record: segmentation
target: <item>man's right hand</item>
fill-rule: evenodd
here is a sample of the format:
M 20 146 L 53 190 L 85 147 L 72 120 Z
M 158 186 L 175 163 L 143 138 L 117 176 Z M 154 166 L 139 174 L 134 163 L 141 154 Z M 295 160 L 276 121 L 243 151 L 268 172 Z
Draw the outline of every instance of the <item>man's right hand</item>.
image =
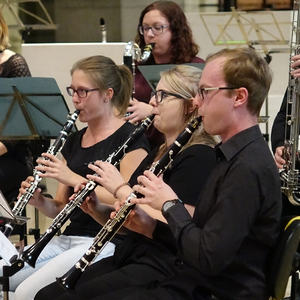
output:
M 283 169 L 283 167 L 286 163 L 286 162 L 283 158 L 283 152 L 284 146 L 279 146 L 281 147 L 277 147 L 275 152 L 274 159 L 275 157 L 275 162 L 277 166 L 279 169 Z

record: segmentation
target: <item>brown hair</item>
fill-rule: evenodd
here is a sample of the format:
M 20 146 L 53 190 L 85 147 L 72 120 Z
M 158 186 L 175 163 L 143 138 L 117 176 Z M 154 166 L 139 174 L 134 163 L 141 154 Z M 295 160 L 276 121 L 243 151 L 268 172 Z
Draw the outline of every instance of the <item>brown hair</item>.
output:
M 9 47 L 9 39 L 8 28 L 6 23 L 0 10 L 0 51 L 2 51 Z
M 156 1 L 149 5 L 141 12 L 139 20 L 138 27 L 142 25 L 145 14 L 152 10 L 159 10 L 167 19 L 170 25 L 170 29 L 172 33 L 171 42 L 171 62 L 177 64 L 189 62 L 196 56 L 199 51 L 199 46 L 194 42 L 191 29 L 188 24 L 186 17 L 183 11 L 177 3 L 170 1 Z M 140 48 L 143 49 L 145 45 L 144 37 L 138 32 L 136 37 L 136 41 Z
M 109 58 L 104 56 L 99 55 L 97 56 L 93 56 L 80 60 L 74 64 L 71 70 L 71 76 L 75 70 L 81 70 L 87 74 L 90 78 L 93 83 L 102 91 L 112 88 L 114 92 L 113 96 L 111 100 L 112 105 L 117 109 L 120 115 L 123 115 L 126 111 L 128 106 L 132 91 L 133 82 L 132 75 L 129 69 L 124 65 L 117 66 L 114 61 Z
M 224 57 L 225 61 L 223 65 L 223 72 L 226 83 L 229 86 L 238 88 L 243 87 L 248 90 L 248 101 L 247 105 L 248 109 L 252 114 L 256 114 L 258 116 L 263 103 L 267 96 L 272 80 L 272 73 L 266 61 L 251 48 L 239 48 L 235 49 L 223 49 L 208 57 L 206 63 L 220 57 Z

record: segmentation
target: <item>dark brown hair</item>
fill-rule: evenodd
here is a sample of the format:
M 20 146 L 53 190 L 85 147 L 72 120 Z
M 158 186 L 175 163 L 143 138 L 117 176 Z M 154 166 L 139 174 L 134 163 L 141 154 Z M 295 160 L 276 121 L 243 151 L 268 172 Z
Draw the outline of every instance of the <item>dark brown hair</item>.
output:
M 191 62 L 192 58 L 196 56 L 199 50 L 198 45 L 194 42 L 191 29 L 188 24 L 186 17 L 183 11 L 177 3 L 170 1 L 156 1 L 149 5 L 141 12 L 139 20 L 138 27 L 142 25 L 145 14 L 152 10 L 157 10 L 161 12 L 167 19 L 170 25 L 170 29 L 172 34 L 171 41 L 171 55 L 170 62 L 178 64 L 181 63 Z M 144 37 L 138 32 L 136 37 L 136 41 L 142 50 L 145 45 Z

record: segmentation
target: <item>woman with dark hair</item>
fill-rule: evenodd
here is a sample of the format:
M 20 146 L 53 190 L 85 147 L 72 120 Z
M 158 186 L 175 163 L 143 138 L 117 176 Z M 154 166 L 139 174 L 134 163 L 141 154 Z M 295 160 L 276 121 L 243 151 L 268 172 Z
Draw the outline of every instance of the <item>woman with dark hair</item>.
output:
M 136 38 L 136 42 L 142 50 L 146 44 L 155 43 L 154 48 L 150 57 L 145 64 L 149 65 L 164 64 L 202 63 L 205 61 L 196 56 L 200 48 L 194 42 L 191 29 L 188 24 L 185 14 L 179 5 L 171 1 L 156 1 L 146 7 L 141 13 L 138 25 L 138 32 Z M 134 99 L 130 101 L 130 105 L 127 112 L 132 113 L 126 118 L 132 122 L 138 122 L 151 113 L 152 107 L 149 103 L 152 90 L 143 76 L 137 68 L 135 78 L 135 90 Z M 164 140 L 155 138 L 157 143 L 161 142 Z

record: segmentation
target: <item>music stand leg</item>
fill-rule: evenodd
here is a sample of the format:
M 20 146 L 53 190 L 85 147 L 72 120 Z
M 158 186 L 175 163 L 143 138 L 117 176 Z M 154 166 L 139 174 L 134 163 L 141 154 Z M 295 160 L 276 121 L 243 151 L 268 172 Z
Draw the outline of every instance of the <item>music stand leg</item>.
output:
M 1 283 L 3 287 L 2 292 L 3 290 L 3 299 L 5 300 L 9 300 L 9 278 L 15 274 L 17 272 L 23 268 L 24 264 L 24 262 L 18 259 L 10 266 L 3 266 L 3 275 L 4 276 L 0 277 L 0 283 Z

